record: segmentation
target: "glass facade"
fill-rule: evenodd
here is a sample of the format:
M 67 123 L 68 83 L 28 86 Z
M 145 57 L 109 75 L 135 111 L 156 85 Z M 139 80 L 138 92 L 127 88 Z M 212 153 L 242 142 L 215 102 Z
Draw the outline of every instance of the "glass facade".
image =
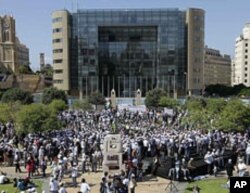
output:
M 118 97 L 134 97 L 136 89 L 141 89 L 143 97 L 148 90 L 157 87 L 162 88 L 171 93 L 173 90 L 184 91 L 186 83 L 185 78 L 186 67 L 185 22 L 185 12 L 177 9 L 152 9 L 148 10 L 80 10 L 72 14 L 70 26 L 71 26 L 70 52 L 71 80 L 71 88 L 79 90 L 85 95 L 89 95 L 92 92 L 98 90 L 106 96 L 110 96 L 110 91 L 114 88 Z

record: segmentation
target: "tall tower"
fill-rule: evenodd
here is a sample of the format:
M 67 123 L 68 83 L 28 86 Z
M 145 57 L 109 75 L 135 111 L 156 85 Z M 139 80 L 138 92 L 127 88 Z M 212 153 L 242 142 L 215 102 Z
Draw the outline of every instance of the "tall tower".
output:
M 235 55 L 234 59 L 232 63 L 232 85 L 244 84 L 245 86 L 249 87 L 250 85 L 250 23 L 248 23 L 244 26 L 242 34 L 238 37 L 236 38 L 235 45 Z
M 200 91 L 204 88 L 203 77 L 204 55 L 204 32 L 205 11 L 201 9 L 191 8 L 189 9 L 188 9 L 186 14 L 187 36 L 187 87 L 187 91 L 191 94 L 200 94 Z
M 52 36 L 53 40 L 52 39 L 53 46 L 52 44 L 53 50 L 53 85 L 57 88 L 63 90 L 67 92 L 70 90 L 70 76 L 69 55 L 69 44 L 70 30 L 69 26 L 70 20 L 70 16 L 69 12 L 65 10 L 60 10 L 62 11 L 55 11 L 52 15 L 52 32 L 53 32 Z
M 1 17 L 0 15 L 0 64 L 4 65 L 5 67 L 6 68 L 14 72 L 17 70 L 16 56 L 15 47 L 16 40 L 15 29 L 15 21 L 13 17 L 4 15 L 6 16 Z
M 45 66 L 45 54 L 44 53 L 40 53 L 40 70 L 42 70 Z

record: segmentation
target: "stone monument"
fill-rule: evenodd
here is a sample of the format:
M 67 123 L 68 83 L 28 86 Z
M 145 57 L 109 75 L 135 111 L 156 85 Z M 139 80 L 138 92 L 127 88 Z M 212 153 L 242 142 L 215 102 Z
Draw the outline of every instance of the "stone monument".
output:
M 142 105 L 141 98 L 141 91 L 139 88 L 136 92 L 135 105 L 137 106 Z
M 107 172 L 110 174 L 119 173 L 120 171 L 125 169 L 125 165 L 123 163 L 122 157 L 123 153 L 122 146 L 121 135 L 119 134 L 109 134 L 104 138 L 104 142 L 103 157 L 104 155 L 103 162 L 103 172 Z
M 112 108 L 116 108 L 116 93 L 114 89 L 112 89 L 111 92 L 111 106 Z

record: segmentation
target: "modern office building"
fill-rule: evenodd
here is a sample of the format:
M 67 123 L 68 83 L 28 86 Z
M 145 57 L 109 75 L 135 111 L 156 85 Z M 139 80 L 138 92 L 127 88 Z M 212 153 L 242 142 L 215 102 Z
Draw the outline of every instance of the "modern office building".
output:
M 16 43 L 15 41 L 16 49 L 16 62 L 18 66 L 20 65 L 24 65 L 28 66 L 29 64 L 29 50 L 26 45 L 22 44 L 18 38 L 16 36 Z
M 12 72 L 17 72 L 20 65 L 29 65 L 29 50 L 25 45 L 20 42 L 18 37 L 16 37 L 15 20 L 13 17 L 9 16 L 5 16 L 1 17 L 0 15 L 0 66 L 4 67 L 8 70 Z
M 220 84 L 224 85 L 231 86 L 231 58 L 230 56 L 225 54 L 223 56 L 220 52 L 220 51 L 215 49 L 209 48 L 206 45 L 205 49 L 205 53 L 204 70 L 204 86 L 206 86 L 214 84 Z
M 244 84 L 245 86 L 249 87 L 250 85 L 250 23 L 248 23 L 244 26 L 242 34 L 238 37 L 236 38 L 235 47 L 235 55 L 232 64 L 232 70 L 233 68 L 232 75 L 232 85 Z
M 157 87 L 162 88 L 171 94 L 176 93 L 184 95 L 187 91 L 191 93 L 199 93 L 203 86 L 204 43 L 204 22 L 205 12 L 200 9 L 191 8 L 185 11 L 177 9 L 162 9 L 94 10 L 79 10 L 75 13 L 71 13 L 66 10 L 55 11 L 52 15 L 52 30 L 54 81 L 54 86 L 60 89 L 64 90 L 73 95 L 78 94 L 82 97 L 86 96 L 98 89 L 105 96 L 110 97 L 110 91 L 114 88 L 118 97 L 134 97 L 137 89 L 142 90 L 142 97 L 149 90 Z
M 40 70 L 42 70 L 45 66 L 45 54 L 44 53 L 40 53 Z

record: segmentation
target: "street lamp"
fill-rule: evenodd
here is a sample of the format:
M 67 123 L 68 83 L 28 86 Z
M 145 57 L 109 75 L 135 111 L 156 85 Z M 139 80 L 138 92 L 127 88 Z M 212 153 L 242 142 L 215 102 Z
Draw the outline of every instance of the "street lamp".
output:
M 185 97 L 188 93 L 188 73 L 186 72 L 184 72 L 185 84 Z

